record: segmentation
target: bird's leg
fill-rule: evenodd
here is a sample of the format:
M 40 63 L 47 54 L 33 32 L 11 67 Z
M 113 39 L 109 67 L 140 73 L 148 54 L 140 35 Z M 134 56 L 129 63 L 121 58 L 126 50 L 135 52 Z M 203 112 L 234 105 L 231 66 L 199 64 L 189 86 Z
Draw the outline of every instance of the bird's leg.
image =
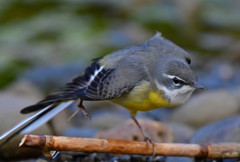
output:
M 154 142 L 148 137 L 145 135 L 143 130 L 141 126 L 137 120 L 135 116 L 137 115 L 131 113 L 131 117 L 132 119 L 136 124 L 140 130 L 141 133 L 144 138 L 144 141 L 148 144 L 146 146 L 148 150 L 150 147 L 150 142 L 152 144 L 154 149 L 153 154 L 154 157 L 156 153 L 156 146 Z
M 68 122 L 74 117 L 76 116 L 79 111 L 82 111 L 85 117 L 91 120 L 91 118 L 89 114 L 83 105 L 83 101 L 84 100 L 80 99 L 80 103 L 77 105 L 78 109 L 77 111 L 76 111 L 69 117 Z
M 78 107 L 83 113 L 85 117 L 91 120 L 91 117 L 83 105 L 83 100 L 81 99 L 79 104 Z
M 139 129 L 141 133 L 144 138 L 144 141 L 148 142 L 147 143 L 147 147 L 149 148 L 150 147 L 150 143 L 152 143 L 151 139 L 145 135 L 141 126 L 137 120 L 134 114 L 133 116 L 131 113 L 131 117 L 134 122 L 135 122 Z

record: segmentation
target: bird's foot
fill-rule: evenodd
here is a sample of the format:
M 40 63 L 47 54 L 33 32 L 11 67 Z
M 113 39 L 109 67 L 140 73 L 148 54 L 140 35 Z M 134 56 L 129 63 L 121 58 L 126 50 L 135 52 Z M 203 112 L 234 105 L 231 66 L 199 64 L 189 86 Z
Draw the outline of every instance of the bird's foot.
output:
M 81 110 L 86 118 L 87 118 L 91 120 L 91 117 L 85 108 L 82 104 L 81 102 L 78 106 L 79 110 Z
M 151 156 L 155 157 L 156 153 L 156 143 L 149 138 L 150 137 L 145 136 L 144 139 L 144 140 L 146 143 L 146 148 L 149 149 L 150 148 L 150 144 L 152 144 L 153 148 L 153 155 Z
M 82 111 L 85 117 L 91 120 L 91 117 L 85 108 L 82 103 L 83 102 L 82 99 L 78 105 L 77 104 L 78 110 L 73 113 L 68 119 L 67 121 L 70 122 L 71 119 L 76 116 L 79 112 L 80 111 Z

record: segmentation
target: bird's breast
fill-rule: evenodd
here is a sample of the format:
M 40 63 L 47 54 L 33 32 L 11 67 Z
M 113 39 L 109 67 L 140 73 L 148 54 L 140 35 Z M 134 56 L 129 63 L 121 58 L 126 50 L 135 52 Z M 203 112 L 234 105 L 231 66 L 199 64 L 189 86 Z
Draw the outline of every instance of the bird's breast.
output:
M 161 91 L 154 89 L 149 82 L 145 81 L 135 87 L 130 91 L 124 94 L 117 98 L 110 100 L 113 102 L 123 106 L 129 110 L 130 112 L 145 111 L 146 111 L 162 107 L 170 107 L 175 106 L 163 98 L 163 93 L 162 95 Z

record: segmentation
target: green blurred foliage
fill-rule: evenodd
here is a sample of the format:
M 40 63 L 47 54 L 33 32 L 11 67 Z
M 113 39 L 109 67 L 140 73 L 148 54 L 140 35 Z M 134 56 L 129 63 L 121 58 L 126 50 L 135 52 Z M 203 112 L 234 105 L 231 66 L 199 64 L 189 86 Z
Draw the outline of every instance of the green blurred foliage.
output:
M 105 55 L 115 50 L 140 43 L 146 40 L 152 36 L 158 31 L 164 36 L 187 50 L 197 54 L 200 57 L 219 57 L 226 53 L 240 37 L 240 2 L 236 1 L 212 0 L 195 1 L 189 0 L 167 0 L 157 1 L 151 0 L 147 1 L 137 0 L 128 1 L 128 0 L 117 1 L 97 0 L 84 1 L 80 0 L 61 1 L 33 0 L 11 1 L 0 1 L 0 53 L 1 81 L 0 88 L 10 83 L 26 69 L 42 66 L 76 63 L 88 65 L 91 59 Z M 24 60 L 24 66 L 20 63 Z
M 28 19 L 38 14 L 43 11 L 48 9 L 52 9 L 56 8 L 59 3 L 52 1 L 13 1 L 11 2 L 3 2 L 1 3 L 6 3 L 7 7 L 2 9 L 0 17 L 0 23 L 2 24 L 17 20 L 19 21 Z
M 12 60 L 9 64 L 2 69 L 0 69 L 0 77 L 1 75 L 0 84 L 0 89 L 4 88 L 7 85 L 16 79 L 16 77 L 22 73 L 22 71 L 29 67 L 29 62 L 27 62 L 23 60 Z

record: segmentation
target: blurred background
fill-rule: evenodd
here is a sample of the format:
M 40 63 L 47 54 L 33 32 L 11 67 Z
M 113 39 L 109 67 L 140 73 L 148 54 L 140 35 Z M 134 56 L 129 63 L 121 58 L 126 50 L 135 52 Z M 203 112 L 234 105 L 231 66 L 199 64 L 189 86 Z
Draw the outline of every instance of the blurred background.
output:
M 92 59 L 103 56 L 116 50 L 139 44 L 155 35 L 158 30 L 164 37 L 172 41 L 187 51 L 192 56 L 192 67 L 197 74 L 199 82 L 205 87 L 205 91 L 195 93 L 188 103 L 178 108 L 165 108 L 142 113 L 138 115 L 146 125 L 155 141 L 166 142 L 189 142 L 194 143 L 219 142 L 240 142 L 240 119 L 238 115 L 240 111 L 240 15 L 240 1 L 232 0 L 205 0 L 201 1 L 181 0 L 162 0 L 157 2 L 153 0 L 143 1 L 136 0 L 108 1 L 103 0 L 83 1 L 72 0 L 50 1 L 41 0 L 36 1 L 28 0 L 14 1 L 0 1 L 0 112 L 0 133 L 4 132 L 27 116 L 19 113 L 22 108 L 38 101 L 51 92 L 61 87 L 75 77 L 82 73 L 85 67 L 89 65 Z M 85 103 L 92 117 L 92 121 L 88 120 L 80 113 L 67 124 L 66 119 L 76 110 L 74 106 L 69 110 L 58 115 L 53 121 L 56 135 L 125 139 L 134 140 L 141 140 L 138 130 L 130 131 L 129 123 L 125 123 L 129 118 L 127 110 L 107 102 L 99 102 Z M 35 156 L 16 148 L 19 138 L 0 151 L 0 158 L 23 158 Z M 37 130 L 36 134 L 54 134 L 49 127 L 45 126 Z M 119 135 L 118 129 L 126 129 L 125 133 Z M 70 158 L 62 153 L 61 157 Z M 39 151 L 35 154 L 39 157 Z

